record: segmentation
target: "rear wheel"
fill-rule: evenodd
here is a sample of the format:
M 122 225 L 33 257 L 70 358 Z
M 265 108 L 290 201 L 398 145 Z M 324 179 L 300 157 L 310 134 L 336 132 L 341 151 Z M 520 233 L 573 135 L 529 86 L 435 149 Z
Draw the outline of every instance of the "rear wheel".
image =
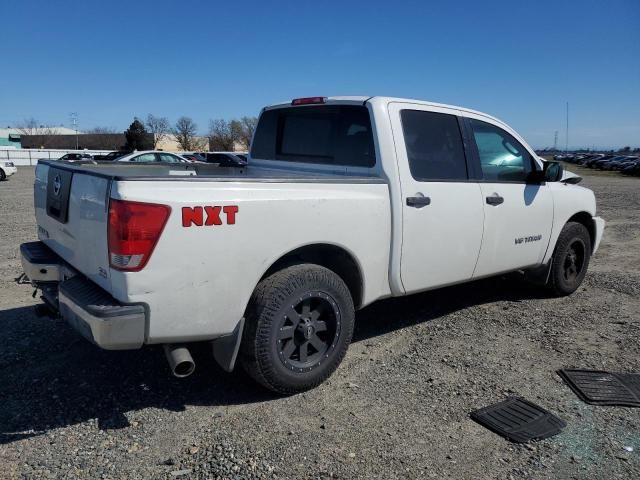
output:
M 4 171 L 1 168 L 0 171 L 0 181 L 4 181 L 6 179 L 6 175 Z
M 547 286 L 558 296 L 564 296 L 573 293 L 581 284 L 587 272 L 591 254 L 591 243 L 589 234 L 585 226 L 576 222 L 569 222 L 563 229 L 558 239 L 552 260 L 552 265 Z
M 320 384 L 332 374 L 343 359 L 352 337 L 354 322 L 354 305 L 349 291 L 342 279 L 332 271 L 318 265 L 304 264 L 286 268 L 264 279 L 256 288 L 247 311 L 245 331 L 243 335 L 240 360 L 244 368 L 257 382 L 274 391 L 283 394 L 292 394 L 312 388 Z

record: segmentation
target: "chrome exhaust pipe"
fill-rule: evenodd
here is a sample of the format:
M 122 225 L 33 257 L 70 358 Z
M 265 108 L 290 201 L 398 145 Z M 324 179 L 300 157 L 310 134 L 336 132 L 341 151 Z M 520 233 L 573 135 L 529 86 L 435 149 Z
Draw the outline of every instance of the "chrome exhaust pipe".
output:
M 180 344 L 163 344 L 164 351 L 172 373 L 175 377 L 182 378 L 189 376 L 195 371 L 195 363 L 187 347 Z

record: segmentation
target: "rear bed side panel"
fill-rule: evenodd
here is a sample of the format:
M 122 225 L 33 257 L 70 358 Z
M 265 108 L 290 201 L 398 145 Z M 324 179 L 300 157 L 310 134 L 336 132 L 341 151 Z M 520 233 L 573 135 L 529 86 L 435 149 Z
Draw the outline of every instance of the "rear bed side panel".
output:
M 313 243 L 323 243 L 341 246 L 356 258 L 364 277 L 364 305 L 389 294 L 388 270 L 390 235 L 390 216 L 387 184 L 353 184 L 220 182 L 184 182 L 122 181 L 113 184 L 111 198 L 166 204 L 171 205 L 172 213 L 147 266 L 141 272 L 127 273 L 112 270 L 113 295 L 122 302 L 145 302 L 151 307 L 147 343 L 156 343 L 207 339 L 230 333 L 242 316 L 254 288 L 268 268 L 283 255 L 299 247 Z M 182 223 L 182 207 L 221 206 L 238 205 L 238 212 L 233 225 L 226 224 L 226 217 L 221 214 L 222 225 L 184 227 Z
M 47 182 L 49 165 L 39 164 L 36 169 L 36 177 L 34 185 L 34 200 L 39 239 L 75 268 L 104 289 L 111 292 L 111 285 L 109 275 L 107 237 L 108 201 L 109 180 L 107 179 L 75 172 L 72 180 L 67 223 L 62 223 L 48 215 L 46 210 L 47 194 Z

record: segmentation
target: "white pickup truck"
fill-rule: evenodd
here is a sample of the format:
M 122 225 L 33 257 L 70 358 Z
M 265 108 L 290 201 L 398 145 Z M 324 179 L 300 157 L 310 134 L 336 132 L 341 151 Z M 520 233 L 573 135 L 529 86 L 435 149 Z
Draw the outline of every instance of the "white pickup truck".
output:
M 602 236 L 605 221 L 596 216 L 594 192 L 576 185 L 579 178 L 563 176 L 561 164 L 542 162 L 520 136 L 500 120 L 472 110 L 421 101 L 381 97 L 311 97 L 263 108 L 253 140 L 247 168 L 225 168 L 204 164 L 146 164 L 40 161 L 37 167 L 34 193 L 39 241 L 21 245 L 23 268 L 46 302 L 85 337 L 104 349 L 136 349 L 148 344 L 163 344 L 174 375 L 186 376 L 195 369 L 188 343 L 211 342 L 214 359 L 230 372 L 237 360 L 261 384 L 284 395 L 312 388 L 332 374 L 346 353 L 354 328 L 354 311 L 381 298 L 404 295 L 518 270 L 562 296 L 574 292 L 581 283 Z

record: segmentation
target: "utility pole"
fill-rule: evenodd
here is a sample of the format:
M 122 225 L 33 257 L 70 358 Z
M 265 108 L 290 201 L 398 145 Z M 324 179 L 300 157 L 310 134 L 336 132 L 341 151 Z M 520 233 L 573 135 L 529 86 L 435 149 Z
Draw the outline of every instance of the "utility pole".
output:
M 558 130 L 555 130 L 554 135 L 553 151 L 557 151 L 558 135 Z
M 76 139 L 76 150 L 80 149 L 79 148 L 78 135 L 78 116 L 77 112 L 72 112 L 70 115 L 71 122 L 72 126 L 75 131 Z
M 565 153 L 569 152 L 568 151 L 569 135 L 569 103 L 567 100 L 566 105 L 566 134 Z

